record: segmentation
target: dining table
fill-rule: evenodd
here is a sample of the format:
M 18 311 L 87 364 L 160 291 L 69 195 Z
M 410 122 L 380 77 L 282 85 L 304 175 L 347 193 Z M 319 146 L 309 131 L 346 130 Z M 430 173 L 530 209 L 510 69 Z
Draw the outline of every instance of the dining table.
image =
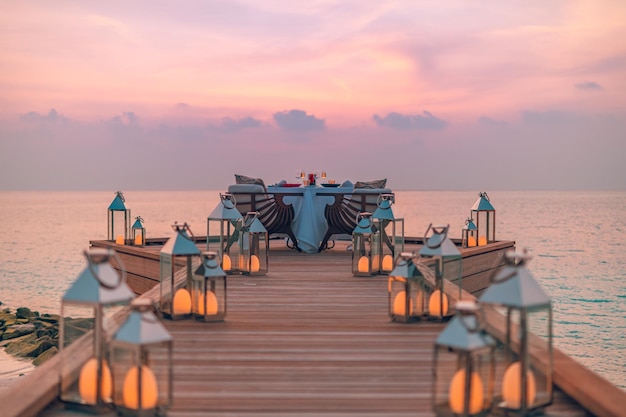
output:
M 326 206 L 335 202 L 335 194 L 349 194 L 353 192 L 353 187 L 313 185 L 303 186 L 296 187 L 274 186 L 267 187 L 267 192 L 271 194 L 282 194 L 284 203 L 292 205 L 294 209 L 294 218 L 291 226 L 298 243 L 299 248 L 304 252 L 309 253 L 314 253 L 318 252 L 320 244 L 326 233 L 328 226 L 324 213 Z

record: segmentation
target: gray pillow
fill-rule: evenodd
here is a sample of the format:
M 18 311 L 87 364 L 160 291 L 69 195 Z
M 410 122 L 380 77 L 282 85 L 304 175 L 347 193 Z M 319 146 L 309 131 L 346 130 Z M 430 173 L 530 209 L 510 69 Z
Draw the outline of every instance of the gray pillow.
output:
M 237 184 L 254 184 L 261 185 L 265 191 L 267 190 L 263 180 L 259 178 L 255 178 L 243 175 L 237 174 L 235 174 L 236 185 Z
M 387 179 L 383 179 L 370 181 L 358 181 L 356 182 L 354 187 L 355 189 L 359 188 L 364 189 L 374 189 L 385 188 Z

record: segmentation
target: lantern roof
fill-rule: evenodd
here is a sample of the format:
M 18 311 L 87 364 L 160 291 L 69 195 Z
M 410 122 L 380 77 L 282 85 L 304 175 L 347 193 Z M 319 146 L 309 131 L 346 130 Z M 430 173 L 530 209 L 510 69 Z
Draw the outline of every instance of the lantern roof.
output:
M 172 227 L 176 232 L 174 236 L 173 236 L 166 242 L 161 250 L 161 253 L 176 256 L 182 256 L 199 255 L 200 251 L 195 243 L 188 234 L 189 228 L 187 224 L 181 225 L 175 223 Z
M 194 277 L 202 277 L 206 278 L 219 277 L 227 276 L 225 272 L 220 266 L 217 252 L 209 251 L 202 253 L 202 261 L 194 273 Z
M 266 233 L 268 229 L 266 229 L 258 218 L 259 212 L 248 212 L 244 219 L 243 226 L 244 230 L 250 233 Z
M 126 210 L 125 203 L 125 199 L 122 192 L 117 190 L 116 195 L 116 196 L 113 200 L 108 208 L 110 210 L 117 211 L 121 211 Z
M 371 234 L 376 232 L 376 229 L 372 221 L 372 214 L 368 212 L 360 212 L 357 217 L 357 224 L 352 233 L 363 234 Z
M 450 225 L 445 225 L 433 226 L 432 223 L 426 233 L 427 236 L 429 230 L 432 230 L 433 234 L 429 237 L 424 239 L 425 243 L 419 251 L 419 255 L 433 257 L 431 256 L 448 257 L 461 257 L 461 254 L 455 243 L 446 236 Z
M 471 218 L 467 218 L 469 219 L 466 219 L 465 226 L 462 228 L 472 231 L 476 231 L 477 229 L 477 227 Z
M 457 312 L 444 329 L 438 336 L 436 340 L 436 344 L 442 346 L 450 347 L 467 351 L 472 351 L 488 347 L 495 347 L 495 339 L 490 335 L 481 329 L 481 324 L 477 316 L 478 310 L 475 302 L 459 301 L 457 304 Z
M 243 217 L 236 207 L 236 202 L 231 194 L 220 194 L 220 201 L 218 204 L 209 215 L 208 218 L 209 219 L 237 220 Z
M 411 258 L 415 257 L 413 253 L 401 253 L 392 270 L 389 275 L 392 276 L 396 276 L 410 279 L 419 275 L 420 274 L 417 267 Z
M 372 215 L 373 219 L 384 220 L 394 220 L 396 219 L 394 211 L 392 206 L 394 202 L 392 194 L 383 194 L 379 197 L 378 206 Z
M 132 229 L 143 229 L 143 219 L 139 216 L 138 216 L 132 226 Z
M 486 192 L 481 192 L 480 194 L 479 192 L 479 197 L 475 202 L 471 210 L 474 211 L 495 211 L 495 209 L 491 203 L 490 204 L 489 198 Z
M 549 307 L 551 304 L 551 299 L 545 292 L 526 267 L 525 262 L 530 258 L 525 253 L 521 255 L 515 253 L 512 251 L 505 255 L 506 264 L 493 276 L 492 283 L 482 294 L 479 299 L 480 302 L 488 304 L 495 304 L 513 308 L 532 308 Z
M 171 335 L 162 324 L 154 313 L 154 308 L 151 301 L 147 299 L 135 299 L 131 306 L 131 312 L 124 323 L 120 327 L 114 336 L 114 340 L 131 344 L 140 345 L 152 344 L 170 341 L 172 340 Z
M 89 251 L 85 251 L 85 255 L 89 264 L 78 276 L 63 296 L 61 301 L 68 301 L 78 303 L 108 305 L 128 302 L 133 299 L 135 295 L 115 269 L 110 265 L 109 260 L 113 254 L 112 250 L 96 248 Z

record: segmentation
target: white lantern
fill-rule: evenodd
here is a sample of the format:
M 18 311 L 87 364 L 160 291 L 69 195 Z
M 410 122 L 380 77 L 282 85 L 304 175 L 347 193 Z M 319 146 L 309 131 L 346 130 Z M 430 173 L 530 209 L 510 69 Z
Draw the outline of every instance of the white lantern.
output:
M 216 322 L 225 320 L 227 308 L 227 276 L 224 270 L 220 267 L 219 258 L 216 252 L 209 251 L 202 254 L 202 260 L 200 265 L 196 270 L 193 277 L 192 295 L 193 305 L 192 311 L 195 319 L 206 322 Z
M 59 347 L 61 356 L 60 367 L 60 399 L 67 407 L 92 412 L 103 412 L 109 410 L 112 402 L 112 378 L 110 365 L 107 360 L 107 351 L 108 343 L 115 330 L 115 321 L 112 317 L 134 298 L 134 294 L 126 284 L 124 272 L 121 276 L 110 263 L 113 258 L 117 266 L 124 271 L 122 262 L 114 251 L 109 249 L 92 249 L 85 253 L 88 265 L 80 274 L 63 296 L 61 302 L 61 319 L 59 337 Z M 80 367 L 76 367 L 77 362 L 81 362 Z
M 213 211 L 209 215 L 207 219 L 207 245 L 206 250 L 217 252 L 223 270 L 228 274 L 239 272 L 239 265 L 238 261 L 240 255 L 239 238 L 242 215 L 236 207 L 236 201 L 233 195 L 227 193 L 225 194 L 220 194 L 220 201 Z
M 269 241 L 268 232 L 259 219 L 259 212 L 248 212 L 244 218 L 240 220 L 240 232 L 239 245 L 241 252 L 239 259 L 239 269 L 243 275 L 266 275 L 268 271 L 269 257 Z
M 395 198 L 394 194 L 381 194 L 378 199 L 377 204 L 377 208 L 372 215 L 374 221 L 379 233 L 379 243 L 380 247 L 378 251 L 380 258 L 378 273 L 383 274 L 389 274 L 393 268 L 395 260 L 404 250 L 404 219 L 396 216 L 393 209 Z
M 191 317 L 192 300 L 191 296 L 192 274 L 192 263 L 199 258 L 200 252 L 194 240 L 188 224 L 180 225 L 176 223 L 173 226 L 175 233 L 166 243 L 161 250 L 160 255 L 160 311 L 166 319 L 177 320 Z
M 123 416 L 162 416 L 171 403 L 173 386 L 172 363 L 172 337 L 155 314 L 154 304 L 148 299 L 137 299 L 132 302 L 130 314 L 116 333 L 111 343 L 110 350 L 110 361 L 114 384 L 114 405 Z
M 378 227 L 374 223 L 372 217 L 372 213 L 366 212 L 362 212 L 357 214 L 356 225 L 352 233 L 352 272 L 354 276 L 370 276 L 378 274 L 380 266 L 380 247 Z
M 114 199 L 109 206 L 107 211 L 108 217 L 107 224 L 108 222 L 107 240 L 113 241 L 117 244 L 123 245 L 128 242 L 130 230 L 130 209 L 127 209 L 125 205 L 125 199 L 121 191 L 117 191 Z
M 496 214 L 495 209 L 491 203 L 486 192 L 479 193 L 479 197 L 471 208 L 471 219 L 477 229 L 477 233 L 478 237 L 477 242 L 477 246 L 482 246 L 496 241 L 495 232 L 495 216 Z
M 530 258 L 526 251 L 519 253 L 511 251 L 505 254 L 506 264 L 492 276 L 492 284 L 484 291 L 479 300 L 483 305 L 493 307 L 494 312 L 499 310 L 504 314 L 506 327 L 504 371 L 501 386 L 501 395 L 496 396 L 496 402 L 499 408 L 506 412 L 511 412 L 523 416 L 532 414 L 539 409 L 551 404 L 553 395 L 552 311 L 550 298 L 543 290 L 526 267 L 526 263 Z
M 446 320 L 452 317 L 456 301 L 461 299 L 462 279 L 462 257 L 460 252 L 453 241 L 447 237 L 449 225 L 431 225 L 427 229 L 424 239 L 424 245 L 419 252 L 420 257 L 419 262 L 430 267 L 431 275 L 428 280 L 432 288 L 432 292 L 429 297 L 428 304 L 428 317 L 433 320 Z

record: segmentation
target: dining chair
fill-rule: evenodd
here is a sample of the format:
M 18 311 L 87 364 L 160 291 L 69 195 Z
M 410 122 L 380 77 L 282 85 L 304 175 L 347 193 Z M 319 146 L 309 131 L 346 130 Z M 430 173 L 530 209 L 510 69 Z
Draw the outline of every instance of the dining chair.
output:
M 355 189 L 349 193 L 321 193 L 317 195 L 326 195 L 334 197 L 334 201 L 325 207 L 324 214 L 328 227 L 327 231 L 320 244 L 318 251 L 320 252 L 324 250 L 333 248 L 335 244 L 331 238 L 335 235 L 351 235 L 356 225 L 356 220 L 358 213 L 365 212 L 374 212 L 378 206 L 378 199 L 381 194 L 394 194 L 390 189 L 385 188 L 383 189 Z
M 292 243 L 287 243 L 288 247 L 301 251 L 291 225 L 294 218 L 294 209 L 291 204 L 285 203 L 283 194 L 276 194 L 268 193 L 261 185 L 251 184 L 233 184 L 228 187 L 228 192 L 235 197 L 236 207 L 243 216 L 249 212 L 259 212 L 258 218 L 267 230 L 269 235 L 276 234 L 287 235 Z

